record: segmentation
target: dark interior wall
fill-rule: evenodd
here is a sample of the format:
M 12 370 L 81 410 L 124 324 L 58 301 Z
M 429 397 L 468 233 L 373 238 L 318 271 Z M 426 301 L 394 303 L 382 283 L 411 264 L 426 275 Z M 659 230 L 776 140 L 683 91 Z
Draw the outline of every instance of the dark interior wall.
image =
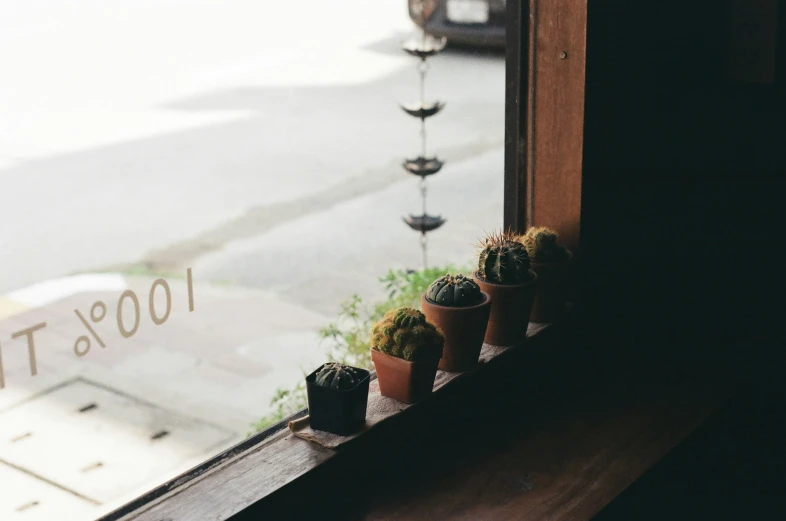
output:
M 742 379 L 741 391 L 732 405 L 600 514 L 597 521 L 640 519 L 748 519 L 782 518 L 772 512 L 782 511 L 782 475 L 786 462 L 783 452 L 785 380 L 783 223 L 786 192 L 786 134 L 783 99 L 784 51 L 778 52 L 775 85 L 736 84 L 727 80 L 726 61 L 730 40 L 727 0 L 637 1 L 589 0 L 582 214 L 583 291 L 604 337 L 621 327 L 623 342 L 610 342 L 630 356 L 611 358 L 622 364 L 664 357 L 674 365 L 690 362 L 709 371 L 732 368 Z M 785 7 L 781 1 L 779 50 L 786 49 Z M 749 0 L 749 5 L 764 5 L 769 1 Z
M 651 1 L 589 1 L 582 212 L 583 292 L 586 296 L 598 318 L 629 325 L 628 333 L 637 337 L 641 349 L 731 362 L 765 385 L 777 383 L 782 367 L 783 284 L 781 254 L 786 141 L 781 85 L 739 85 L 726 80 L 726 60 L 729 43 L 727 3 L 721 0 Z M 778 54 L 778 75 L 784 72 L 783 53 Z

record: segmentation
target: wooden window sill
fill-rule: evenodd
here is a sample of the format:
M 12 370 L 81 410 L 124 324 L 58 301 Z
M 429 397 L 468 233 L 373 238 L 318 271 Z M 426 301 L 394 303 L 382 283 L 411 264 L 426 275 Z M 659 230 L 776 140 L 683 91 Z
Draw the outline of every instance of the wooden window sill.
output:
M 377 483 L 359 520 L 461 520 L 528 521 L 589 520 L 674 449 L 719 408 L 732 394 L 723 383 L 689 379 L 665 383 L 661 380 L 633 382 L 593 392 L 569 392 L 551 405 L 533 404 L 486 423 L 486 431 L 442 449 L 441 455 L 419 466 L 414 478 L 402 488 L 396 484 L 396 475 L 385 484 Z M 457 460 L 444 463 L 450 456 Z
M 287 423 L 307 415 L 305 411 L 301 411 L 268 430 L 255 436 L 200 466 L 185 473 L 129 504 L 103 517 L 100 521 L 192 520 L 197 519 L 224 520 L 264 499 L 288 484 L 313 471 L 338 454 L 357 454 L 356 446 L 378 438 L 378 432 L 384 431 L 384 425 L 377 425 L 337 451 L 297 437 L 286 427 Z M 381 423 L 410 424 L 423 414 L 427 414 L 443 400 L 453 395 L 455 390 L 473 384 L 480 374 L 493 371 L 496 366 L 506 363 L 510 351 L 506 351 L 469 373 L 462 374 L 446 383 L 438 383 L 432 399 L 410 406 Z M 538 346 L 553 326 L 542 324 L 531 324 L 528 333 L 530 350 Z
M 408 408 L 336 451 L 296 437 L 285 429 L 256 444 L 250 439 L 233 452 L 160 488 L 157 492 L 103 519 L 128 521 L 178 521 L 242 519 L 434 519 L 509 519 L 524 520 L 589 519 L 686 437 L 730 395 L 724 379 L 665 378 L 631 373 L 622 378 L 611 378 L 622 373 L 610 367 L 599 381 L 597 364 L 602 364 L 572 333 L 572 323 L 539 330 L 526 347 L 509 350 L 472 373 L 451 381 L 425 402 Z

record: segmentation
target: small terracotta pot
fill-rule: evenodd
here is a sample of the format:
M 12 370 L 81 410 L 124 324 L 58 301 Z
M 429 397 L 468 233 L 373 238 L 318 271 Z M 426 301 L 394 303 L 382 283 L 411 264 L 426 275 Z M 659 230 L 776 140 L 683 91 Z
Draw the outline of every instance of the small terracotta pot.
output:
M 466 307 L 454 307 L 444 306 L 431 302 L 424 294 L 421 298 L 422 310 L 428 321 L 436 326 L 443 334 L 445 338 L 443 353 L 438 368 L 444 371 L 455 372 L 462 372 L 474 368 L 477 364 L 484 339 L 492 306 L 492 300 L 488 293 L 483 292 L 484 301 L 477 305 Z
M 485 342 L 492 345 L 501 346 L 521 345 L 526 339 L 526 335 L 537 282 L 537 275 L 532 271 L 533 278 L 524 284 L 507 285 L 488 282 L 481 278 L 476 271 L 472 276 L 482 291 L 489 294 L 493 303 L 485 336 Z
M 372 348 L 371 357 L 375 366 L 381 394 L 407 404 L 415 403 L 430 395 L 432 391 L 438 365 L 419 362 L 412 362 L 385 354 Z
M 567 296 L 569 291 L 572 262 L 572 254 L 569 259 L 561 262 L 547 263 L 531 263 L 531 269 L 539 276 L 532 309 L 529 321 L 543 323 L 552 323 L 561 319 L 566 311 Z

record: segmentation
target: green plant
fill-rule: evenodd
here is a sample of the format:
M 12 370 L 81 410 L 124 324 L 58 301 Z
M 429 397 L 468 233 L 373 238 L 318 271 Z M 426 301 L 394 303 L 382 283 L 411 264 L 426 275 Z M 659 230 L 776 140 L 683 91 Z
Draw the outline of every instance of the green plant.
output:
M 432 362 L 436 364 L 442 356 L 444 338 L 434 325 L 428 322 L 421 311 L 407 307 L 401 307 L 387 312 L 372 328 L 371 343 L 371 348 L 386 354 L 410 361 L 421 362 Z
M 319 370 L 315 376 L 315 384 L 332 389 L 343 390 L 348 390 L 357 386 L 363 376 L 358 369 L 350 366 L 338 363 L 327 363 Z
M 360 296 L 354 295 L 341 303 L 337 319 L 319 330 L 320 337 L 326 348 L 328 360 L 366 369 L 373 368 L 370 357 L 370 334 L 373 324 L 381 319 L 389 310 L 401 307 L 419 308 L 421 295 L 427 290 L 432 281 L 447 272 L 458 272 L 471 273 L 471 267 L 460 268 L 453 264 L 416 271 L 412 270 L 389 270 L 379 281 L 387 292 L 387 298 L 370 305 L 366 304 Z M 290 389 L 278 388 L 270 403 L 271 412 L 251 426 L 256 433 L 269 427 L 307 406 L 307 400 L 305 386 L 302 380 Z
M 519 284 L 531 280 L 532 276 L 530 269 L 530 260 L 526 249 L 515 234 L 508 232 L 487 235 L 480 244 L 481 249 L 478 260 L 478 275 L 483 279 L 490 282 L 501 284 Z
M 327 347 L 329 360 L 367 369 L 373 368 L 370 357 L 370 333 L 374 323 L 380 320 L 389 310 L 401 307 L 419 308 L 421 295 L 427 290 L 432 281 L 447 271 L 460 272 L 460 271 L 471 272 L 469 267 L 463 269 L 452 265 L 416 271 L 410 270 L 388 270 L 387 274 L 378 279 L 388 293 L 386 299 L 368 306 L 359 296 L 354 295 L 341 304 L 337 320 L 320 329 L 320 336 Z
M 460 307 L 466 307 L 473 306 L 482 302 L 484 298 L 478 285 L 471 279 L 461 274 L 454 275 L 446 274 L 433 282 L 426 291 L 426 298 L 432 302 L 443 306 Z
M 419 308 L 421 295 L 426 291 L 432 282 L 446 272 L 462 272 L 471 273 L 471 267 L 460 268 L 452 264 L 446 266 L 430 268 L 423 270 L 389 270 L 387 274 L 379 279 L 388 291 L 388 299 L 380 304 L 384 309 L 375 320 L 376 321 L 389 310 L 398 307 L 408 307 Z
M 564 261 L 569 259 L 570 254 L 568 249 L 558 244 L 558 236 L 556 232 L 546 227 L 531 227 L 519 240 L 524 246 L 529 256 L 534 262 L 543 263 Z
M 252 431 L 249 435 L 259 432 L 281 421 L 285 418 L 307 407 L 307 399 L 305 383 L 303 379 L 290 389 L 278 388 L 270 402 L 271 411 L 265 416 L 255 423 L 251 425 Z

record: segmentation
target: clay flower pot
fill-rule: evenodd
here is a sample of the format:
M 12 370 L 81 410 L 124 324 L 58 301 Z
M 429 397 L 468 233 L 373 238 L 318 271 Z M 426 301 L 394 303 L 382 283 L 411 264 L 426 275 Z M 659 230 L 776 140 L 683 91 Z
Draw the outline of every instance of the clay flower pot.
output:
M 310 427 L 315 430 L 325 431 L 340 435 L 348 435 L 359 431 L 365 423 L 370 377 L 370 373 L 363 369 L 353 368 L 364 375 L 354 388 L 345 390 L 334 389 L 322 386 L 315 383 L 316 376 L 324 364 L 306 377 Z
M 530 322 L 552 323 L 562 319 L 566 310 L 566 303 L 569 290 L 573 254 L 567 260 L 559 262 L 543 263 L 531 262 L 531 269 L 537 274 L 538 280 L 532 310 L 530 316 Z
M 407 404 L 415 403 L 430 395 L 432 391 L 438 365 L 432 363 L 418 362 L 412 362 L 396 357 L 385 354 L 373 348 L 370 355 L 375 366 L 381 394 Z
M 445 338 L 442 356 L 438 368 L 444 371 L 455 372 L 463 372 L 473 368 L 477 365 L 486 332 L 492 305 L 492 300 L 488 293 L 483 293 L 484 301 L 474 306 L 462 307 L 443 306 L 430 301 L 425 294 L 421 297 L 422 310 L 428 321 L 433 324 L 441 331 Z
M 473 278 L 483 292 L 489 294 L 493 303 L 485 336 L 485 342 L 492 345 L 501 346 L 510 346 L 523 344 L 525 340 L 538 279 L 537 275 L 533 271 L 531 280 L 521 284 L 500 284 L 489 282 L 481 278 L 476 270 L 473 274 Z

